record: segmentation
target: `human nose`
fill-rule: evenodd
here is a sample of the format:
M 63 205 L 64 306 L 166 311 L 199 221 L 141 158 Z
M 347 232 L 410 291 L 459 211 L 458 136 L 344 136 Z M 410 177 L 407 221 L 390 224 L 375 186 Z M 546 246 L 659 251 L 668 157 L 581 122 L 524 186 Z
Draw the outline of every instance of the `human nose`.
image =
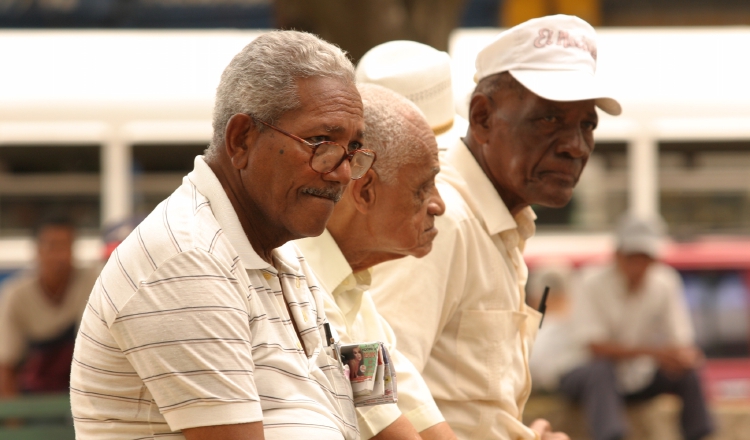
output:
M 436 186 L 428 203 L 428 214 L 435 216 L 443 215 L 445 211 L 445 204 Z
M 577 126 L 571 127 L 563 134 L 561 139 L 558 144 L 557 152 L 566 154 L 573 158 L 585 158 L 589 156 L 593 148 L 593 139 L 589 140 L 585 135 L 583 131 L 580 127 Z
M 329 173 L 322 175 L 324 180 L 335 182 L 337 182 L 344 186 L 348 185 L 351 180 L 352 173 L 351 172 L 351 166 L 349 160 L 344 159 L 334 170 Z

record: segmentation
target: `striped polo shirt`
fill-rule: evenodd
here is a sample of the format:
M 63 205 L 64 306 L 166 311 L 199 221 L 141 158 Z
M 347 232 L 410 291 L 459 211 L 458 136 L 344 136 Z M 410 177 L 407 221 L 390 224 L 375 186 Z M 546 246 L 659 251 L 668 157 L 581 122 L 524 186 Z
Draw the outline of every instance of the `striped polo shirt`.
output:
M 319 284 L 296 246 L 291 242 L 273 251 L 273 265 L 267 263 L 254 252 L 218 179 L 199 155 L 193 171 L 185 177 L 181 186 L 155 209 L 113 253 L 96 282 L 83 317 L 75 347 L 71 380 L 71 397 L 77 440 L 184 438 L 180 430 L 193 427 L 263 421 L 265 439 L 355 439 L 359 437 L 349 384 L 323 344 L 325 315 Z M 294 319 L 302 339 L 302 345 L 290 320 Z

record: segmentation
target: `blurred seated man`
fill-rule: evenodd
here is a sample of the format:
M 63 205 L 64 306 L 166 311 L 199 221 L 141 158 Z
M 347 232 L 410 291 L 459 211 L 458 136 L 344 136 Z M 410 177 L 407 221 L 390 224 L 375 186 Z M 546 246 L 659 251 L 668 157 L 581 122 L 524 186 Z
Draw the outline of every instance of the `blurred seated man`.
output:
M 74 267 L 72 251 L 75 233 L 72 223 L 63 218 L 50 218 L 38 227 L 36 233 L 37 264 L 35 268 L 21 273 L 7 281 L 0 291 L 0 397 L 10 397 L 20 393 L 67 392 L 69 387 L 70 369 L 76 332 L 90 292 L 96 278 L 92 270 Z
M 435 178 L 440 168 L 436 141 L 423 115 L 415 105 L 396 93 L 378 85 L 360 84 L 359 89 L 363 101 L 368 148 L 377 152 L 377 163 L 363 177 L 348 186 L 341 201 L 336 207 L 325 232 L 321 236 L 304 239 L 297 243 L 328 295 L 324 297 L 326 314 L 343 343 L 381 341 L 387 344 L 397 372 L 398 405 L 391 404 L 357 409 L 361 438 L 394 439 L 412 439 L 416 438 L 433 439 L 455 438 L 436 405 L 424 381 L 411 363 L 397 350 L 396 339 L 389 325 L 378 313 L 368 290 L 371 280 L 370 268 L 379 262 L 401 258 L 408 255 L 422 257 L 431 250 L 432 241 L 437 233 L 433 220 L 444 212 L 444 205 L 435 185 Z
M 364 125 L 361 99 L 354 83 L 354 67 L 340 49 L 309 34 L 291 31 L 263 33 L 239 52 L 224 70 L 215 95 L 212 142 L 203 156 L 195 157 L 194 168 L 174 193 L 157 206 L 113 252 L 94 287 L 77 337 L 71 380 L 71 401 L 77 439 L 165 438 L 195 440 L 304 439 L 311 440 L 356 440 L 358 436 L 351 387 L 338 360 L 326 346 L 325 317 L 317 281 L 292 240 L 321 234 L 346 186 L 369 170 L 375 154 L 362 148 Z
M 658 242 L 664 229 L 660 222 L 628 216 L 622 219 L 617 232 L 618 246 L 614 262 L 589 274 L 583 279 L 581 291 L 574 305 L 575 336 L 587 347 L 592 357 L 590 362 L 573 370 L 561 378 L 560 389 L 567 396 L 582 403 L 594 440 L 614 440 L 624 438 L 627 429 L 623 409 L 624 402 L 647 399 L 662 393 L 677 394 L 682 400 L 681 426 L 685 440 L 704 439 L 713 429 L 705 403 L 697 370 L 704 358 L 694 343 L 694 335 L 680 277 L 676 270 L 657 261 Z

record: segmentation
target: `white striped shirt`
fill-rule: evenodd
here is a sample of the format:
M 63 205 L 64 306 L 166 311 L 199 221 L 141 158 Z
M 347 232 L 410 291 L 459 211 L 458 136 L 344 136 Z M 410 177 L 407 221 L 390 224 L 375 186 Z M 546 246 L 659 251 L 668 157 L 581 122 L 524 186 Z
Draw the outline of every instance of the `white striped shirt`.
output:
M 323 346 L 325 315 L 317 281 L 293 242 L 273 250 L 274 265 L 267 264 L 254 252 L 219 181 L 200 156 L 193 170 L 174 193 L 157 207 L 113 253 L 97 281 L 84 314 L 75 349 L 71 382 L 71 397 L 77 440 L 183 438 L 180 430 L 193 427 L 263 421 L 265 439 L 358 439 L 350 385 Z M 304 347 L 297 338 L 291 319 L 295 319 Z

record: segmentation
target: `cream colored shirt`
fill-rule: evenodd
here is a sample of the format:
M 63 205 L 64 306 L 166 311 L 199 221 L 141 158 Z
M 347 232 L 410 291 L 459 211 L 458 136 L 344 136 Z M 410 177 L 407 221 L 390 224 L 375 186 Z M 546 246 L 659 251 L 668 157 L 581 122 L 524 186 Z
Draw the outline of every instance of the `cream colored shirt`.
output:
M 264 439 L 355 440 L 359 438 L 350 385 L 333 354 L 324 347 L 326 318 L 317 280 L 293 242 L 272 250 L 273 264 L 266 262 L 254 251 L 220 182 L 200 155 L 192 172 L 184 178 L 181 186 L 152 212 L 114 251 L 95 284 L 81 324 L 75 348 L 71 379 L 71 403 L 77 439 L 185 439 L 180 430 L 195 427 L 263 421 Z
M 30 343 L 41 343 L 56 338 L 73 326 L 78 327 L 90 293 L 96 279 L 96 273 L 93 269 L 74 268 L 65 295 L 60 304 L 53 304 L 44 293 L 39 282 L 39 276 L 36 270 L 26 271 L 6 281 L 0 290 L 0 364 L 15 366 L 22 360 Z
M 375 266 L 373 276 L 373 297 L 378 309 L 395 331 L 401 350 L 422 374 L 446 420 L 461 439 L 535 439 L 535 433 L 521 423 L 523 408 L 531 390 L 528 357 L 539 324 L 540 314 L 526 306 L 524 289 L 528 271 L 521 255 L 525 242 L 535 231 L 533 211 L 528 207 L 513 217 L 466 146 L 460 140 L 441 158 L 441 172 L 438 176 L 438 187 L 446 205 L 446 213 L 435 221 L 439 231 L 430 254 L 421 259 L 409 257 Z
M 612 342 L 628 347 L 642 347 L 693 346 L 694 334 L 681 278 L 674 268 L 657 262 L 649 266 L 638 291 L 628 294 L 626 290 L 626 281 L 614 264 L 590 269 L 584 274 L 581 292 L 576 296 L 573 319 L 575 334 L 582 345 L 598 342 Z M 624 393 L 634 393 L 644 388 L 652 381 L 658 366 L 654 358 L 643 356 L 619 362 L 616 373 L 619 387 Z
M 325 311 L 330 323 L 338 334 L 341 341 L 346 343 L 380 341 L 386 344 L 392 359 L 397 375 L 398 404 L 389 404 L 357 408 L 358 421 L 361 437 L 365 439 L 375 436 L 403 414 L 413 424 L 417 431 L 422 431 L 444 420 L 432 397 L 428 387 L 413 365 L 396 347 L 396 338 L 391 328 L 378 312 L 368 290 L 371 282 L 370 270 L 353 273 L 350 266 L 330 233 L 326 230 L 321 236 L 303 239 L 296 242 L 322 286 L 321 292 L 333 292 L 324 296 Z

